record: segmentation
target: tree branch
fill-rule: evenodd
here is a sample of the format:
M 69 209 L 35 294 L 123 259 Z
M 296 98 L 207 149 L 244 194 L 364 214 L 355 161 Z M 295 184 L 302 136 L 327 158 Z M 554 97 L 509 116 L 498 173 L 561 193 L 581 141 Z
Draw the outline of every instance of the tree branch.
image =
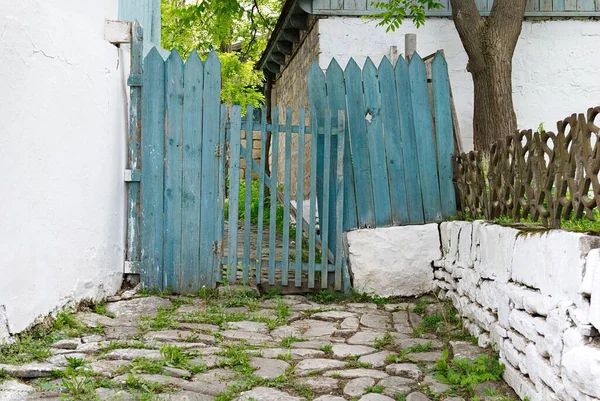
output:
M 453 20 L 461 40 L 469 58 L 469 63 L 480 67 L 484 63 L 483 56 L 483 50 L 481 47 L 481 36 L 486 23 L 484 19 L 481 15 L 474 0 L 451 0 Z
M 489 25 L 490 33 L 496 35 L 501 35 L 509 39 L 501 42 L 506 47 L 502 50 L 508 51 L 511 56 L 513 55 L 518 39 L 522 29 L 522 23 L 526 8 L 527 0 L 495 0 L 492 7 L 489 19 Z

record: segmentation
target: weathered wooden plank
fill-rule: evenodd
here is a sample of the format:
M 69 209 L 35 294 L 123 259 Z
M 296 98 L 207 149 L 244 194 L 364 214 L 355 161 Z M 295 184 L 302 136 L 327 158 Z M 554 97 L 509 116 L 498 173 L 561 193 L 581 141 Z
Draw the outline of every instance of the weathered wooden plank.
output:
M 368 57 L 363 68 L 363 73 L 364 91 L 366 112 L 367 144 L 369 150 L 372 185 L 374 202 L 375 222 L 377 227 L 388 226 L 392 224 L 390 200 L 390 191 L 386 157 L 386 151 L 382 118 L 381 111 L 381 99 L 377 69 L 371 59 Z
M 595 11 L 596 7 L 595 0 L 578 0 L 577 3 L 577 11 Z
M 329 189 L 330 185 L 331 169 L 331 156 L 332 134 L 332 129 L 331 124 L 332 120 L 331 112 L 328 108 L 325 114 L 325 123 L 323 133 L 318 133 L 317 135 L 324 135 L 324 150 L 323 201 L 325 205 L 329 205 L 330 197 L 330 193 Z M 329 245 L 328 236 L 330 220 L 330 207 L 324 207 L 321 214 L 319 215 L 320 221 L 322 247 L 323 246 L 322 266 L 327 266 L 327 253 L 329 249 Z M 326 269 L 321 269 L 321 288 L 326 289 L 328 286 L 328 275 Z
M 240 163 L 241 129 L 242 125 L 241 118 L 241 108 L 238 104 L 231 107 L 230 114 L 231 128 L 229 132 L 229 195 L 229 219 L 228 230 L 229 234 L 228 243 L 228 264 L 229 282 L 235 283 L 237 274 L 238 256 L 239 197 L 240 173 Z
M 203 117 L 202 163 L 201 178 L 201 209 L 202 233 L 200 247 L 200 278 L 201 284 L 211 288 L 215 287 L 215 272 L 221 259 L 216 251 L 221 240 L 217 235 L 218 219 L 215 219 L 215 211 L 217 207 L 219 191 L 219 158 L 224 156 L 220 141 L 220 110 L 221 68 L 219 60 L 215 52 L 211 52 L 204 64 Z
M 454 145 L 452 115 L 450 103 L 450 83 L 448 73 L 448 67 L 445 59 L 441 53 L 438 51 L 432 63 L 434 109 L 435 113 L 435 123 L 437 147 L 437 152 L 438 168 L 442 215 L 444 219 L 457 215 L 456 204 L 456 197 L 453 179 L 453 173 L 452 158 L 454 154 Z
M 141 140 L 142 106 L 142 88 L 139 86 L 131 86 L 130 91 L 129 129 L 128 144 L 128 169 L 139 172 L 142 167 L 141 162 L 141 151 L 140 144 Z M 133 262 L 141 262 L 141 234 L 140 193 L 141 185 L 139 181 L 137 182 L 129 182 L 128 187 L 128 211 L 127 234 L 127 249 L 126 260 Z M 132 40 L 130 57 L 131 59 L 131 75 L 136 75 L 140 76 L 142 73 L 143 53 L 143 31 L 138 22 L 133 22 L 132 27 Z
M 442 217 L 441 209 L 437 167 L 435 149 L 435 140 L 433 130 L 433 124 L 429 99 L 429 92 L 427 80 L 425 64 L 419 55 L 415 52 L 409 66 L 410 87 L 412 94 L 412 99 L 414 123 L 415 130 L 418 134 L 416 138 L 418 164 L 421 181 L 421 185 L 425 222 L 431 222 L 441 221 Z
M 334 286 L 336 290 L 342 290 L 342 272 L 344 256 L 343 243 L 343 234 L 344 230 L 343 225 L 344 203 L 344 171 L 343 167 L 344 163 L 345 135 L 345 113 L 343 109 L 338 112 L 337 143 L 338 149 L 337 154 L 336 167 L 337 175 L 335 183 L 336 189 L 336 224 L 335 229 L 336 233 L 335 238 L 335 261 Z
M 181 262 L 182 270 L 180 288 L 187 293 L 194 293 L 200 289 L 199 264 L 199 253 L 201 229 L 200 212 L 200 180 L 202 160 L 202 115 L 203 103 L 202 99 L 203 79 L 203 66 L 198 53 L 194 50 L 190 55 L 184 66 L 183 141 L 183 181 L 182 204 L 182 227 L 183 231 L 181 249 Z
M 389 3 L 389 0 L 366 0 L 366 9 L 369 10 L 377 12 L 381 12 L 382 10 L 374 6 L 373 2 L 388 3 Z
M 327 10 L 331 9 L 331 0 L 314 0 L 313 3 L 313 9 L 316 10 Z
M 475 0 L 476 4 L 480 12 L 485 12 L 490 10 L 488 7 L 488 0 Z
M 305 127 L 306 113 L 304 108 L 299 110 L 299 132 L 298 137 L 297 180 L 296 212 L 295 216 L 296 226 L 296 231 L 295 268 L 295 287 L 301 287 L 302 285 L 303 233 L 304 220 L 305 216 L 303 216 L 304 190 L 304 164 L 305 142 Z
M 261 112 L 260 143 L 260 165 L 258 173 L 259 185 L 259 199 L 258 214 L 257 231 L 256 276 L 256 281 L 258 284 L 261 280 L 262 274 L 262 266 L 263 234 L 264 215 L 265 193 L 265 169 L 268 156 L 265 144 L 266 144 L 267 130 L 266 128 L 267 124 L 267 113 L 264 107 Z
M 285 155 L 284 166 L 284 194 L 283 207 L 284 211 L 283 220 L 283 242 L 282 257 L 283 261 L 282 280 L 282 285 L 288 285 L 289 274 L 290 221 L 291 182 L 292 134 L 292 110 L 288 107 L 286 110 L 286 121 L 285 142 L 284 157 Z
M 529 11 L 539 11 L 540 9 L 540 0 L 528 0 L 526 7 L 526 10 Z
M 181 255 L 182 245 L 182 192 L 183 170 L 183 154 L 182 150 L 183 136 L 183 62 L 178 52 L 174 50 L 165 62 L 165 81 L 166 89 L 165 98 L 166 102 L 165 117 L 165 157 L 164 221 L 165 237 L 164 241 L 163 274 L 165 288 L 169 288 L 178 293 L 182 292 L 181 284 L 183 284 Z
M 344 0 L 331 0 L 330 8 L 333 10 L 342 10 L 344 6 Z
M 552 11 L 553 9 L 553 0 L 540 0 L 540 11 Z
M 104 39 L 111 43 L 116 45 L 124 43 L 130 44 L 132 40 L 132 23 L 128 21 L 123 21 L 105 20 L 104 33 Z
M 160 33 L 161 34 L 160 6 L 161 6 L 160 0 L 127 0 L 127 1 L 119 1 L 118 20 L 125 21 L 129 21 L 138 20 L 140 24 L 145 30 L 145 39 L 155 45 L 160 45 L 161 41 Z
M 600 12 L 600 0 L 596 0 L 595 3 L 595 8 L 596 12 Z
M 356 205 L 356 196 L 354 190 L 354 173 L 352 167 L 350 145 L 350 141 L 345 141 L 345 148 L 344 153 L 345 157 L 344 170 L 344 230 L 349 230 L 358 228 L 358 223 Z M 327 86 L 327 97 L 329 109 L 333 111 L 342 110 L 346 110 L 346 97 L 343 71 L 335 59 L 332 60 L 327 70 L 326 78 Z M 336 244 L 335 237 L 331 236 L 329 240 Z M 345 135 L 349 135 L 346 121 L 345 123 L 346 130 Z M 344 113 L 345 118 L 347 119 L 346 113 Z M 335 153 L 337 154 L 337 148 Z
M 316 178 L 317 168 L 317 150 L 315 144 L 314 134 L 311 139 L 310 180 L 309 230 L 309 256 L 308 279 L 308 288 L 315 288 L 315 276 L 316 254 L 316 226 L 317 204 L 316 198 L 317 196 L 317 182 Z M 312 129 L 313 134 L 318 132 L 318 125 L 317 118 L 311 117 Z M 311 110 L 311 116 L 315 116 L 314 115 Z M 311 74 L 313 73 L 312 66 L 311 68 Z M 310 79 L 309 81 L 309 89 L 310 87 Z
M 369 149 L 365 144 L 367 131 L 366 126 L 366 109 L 364 104 L 362 74 L 360 68 L 352 58 L 345 69 L 345 79 L 347 102 L 348 124 L 354 174 L 358 224 L 359 228 L 371 227 L 375 226 L 374 204 L 371 172 L 370 167 L 370 162 Z
M 416 136 L 414 123 L 412 99 L 408 65 L 404 59 L 400 57 L 397 62 L 395 70 L 400 122 L 401 141 L 403 150 L 407 201 L 408 220 L 410 224 L 422 224 L 424 220 L 421 186 L 417 154 Z
M 367 8 L 367 1 L 369 0 L 344 0 L 344 10 L 366 10 Z
M 567 11 L 577 11 L 577 0 L 564 0 L 564 10 Z
M 246 135 L 246 145 L 244 154 L 245 164 L 245 186 L 246 190 L 245 194 L 244 215 L 244 233 L 243 268 L 243 283 L 246 284 L 249 278 L 249 268 L 251 263 L 250 259 L 251 223 L 252 180 L 252 171 L 251 166 L 253 158 L 252 156 L 253 142 L 253 126 L 254 108 L 251 106 L 247 106 L 246 115 L 245 131 Z
M 217 220 L 216 233 L 215 260 L 213 263 L 216 270 L 215 281 L 222 282 L 222 275 L 221 262 L 223 254 L 222 243 L 223 243 L 225 219 L 224 212 L 226 192 L 226 161 L 225 152 L 227 137 L 226 123 L 228 119 L 228 107 L 225 105 L 220 105 L 220 111 L 219 132 L 217 145 L 218 155 L 218 180 L 217 199 L 215 213 L 215 219 Z
M 553 11 L 557 12 L 561 12 L 565 11 L 565 0 L 553 0 Z
M 164 62 L 157 49 L 153 48 L 144 60 L 144 69 L 143 80 L 144 86 L 142 106 L 142 160 L 143 166 L 142 179 L 142 282 L 146 288 L 164 289 L 163 276 L 163 242 L 164 238 L 163 215 L 164 161 L 165 85 L 164 72 Z
M 381 111 L 383 123 L 385 130 L 385 142 L 387 169 L 389 176 L 389 185 L 391 214 L 392 220 L 394 225 L 403 225 L 409 222 L 407 207 L 407 196 L 406 191 L 404 158 L 401 138 L 399 109 L 396 88 L 396 79 L 393 66 L 386 56 L 379 65 L 379 85 L 381 93 Z
M 277 155 L 279 154 L 279 131 L 272 131 L 271 139 L 272 138 L 271 148 L 272 156 L 271 172 L 270 199 L 270 211 L 269 234 L 269 266 L 268 279 L 270 284 L 275 284 L 276 241 L 277 227 L 276 223 L 277 213 L 277 191 L 278 159 Z M 279 112 L 279 107 L 273 107 L 272 114 L 273 125 L 278 128 Z

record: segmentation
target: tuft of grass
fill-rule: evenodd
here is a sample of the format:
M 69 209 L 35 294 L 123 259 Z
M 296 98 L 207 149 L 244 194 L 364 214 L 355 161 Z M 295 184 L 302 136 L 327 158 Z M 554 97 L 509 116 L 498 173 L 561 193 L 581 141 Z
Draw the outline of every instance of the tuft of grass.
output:
M 48 343 L 44 338 L 36 338 L 30 335 L 27 335 L 17 338 L 16 342 L 12 344 L 0 345 L 0 363 L 9 364 L 22 364 L 37 361 L 42 361 L 52 356 Z
M 305 341 L 304 339 L 295 337 L 296 336 L 287 336 L 289 337 L 284 337 L 281 341 L 281 346 L 285 348 L 291 348 L 292 344 L 295 342 L 300 342 Z
M 454 358 L 452 361 L 448 362 L 449 351 L 446 349 L 443 353 L 442 359 L 436 362 L 434 377 L 443 383 L 465 387 L 471 390 L 478 384 L 488 381 L 497 381 L 501 380 L 504 369 L 504 365 L 499 362 L 498 358 L 487 355 L 481 355 L 474 360 Z
M 115 318 L 116 316 L 115 314 L 107 311 L 106 302 L 105 303 L 104 301 L 94 305 L 93 309 L 94 313 L 106 316 L 111 318 Z
M 330 354 L 332 353 L 332 344 L 326 344 L 321 347 L 320 350 L 329 355 Z
M 373 385 L 365 387 L 365 391 L 368 393 L 375 393 L 382 394 L 385 389 L 386 388 L 382 385 Z
M 385 333 L 383 337 L 380 338 L 376 338 L 374 342 L 374 348 L 380 350 L 384 348 L 389 347 L 394 345 L 395 341 L 393 337 L 390 333 Z

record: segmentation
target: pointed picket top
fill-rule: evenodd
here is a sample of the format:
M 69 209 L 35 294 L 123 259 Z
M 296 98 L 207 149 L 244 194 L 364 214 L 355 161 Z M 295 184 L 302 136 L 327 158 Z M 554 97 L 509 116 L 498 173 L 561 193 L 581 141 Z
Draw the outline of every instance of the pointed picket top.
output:
M 153 46 L 152 48 L 146 56 L 145 59 L 144 63 L 151 62 L 156 62 L 161 61 L 159 62 L 164 62 L 164 60 L 156 46 Z
M 186 61 L 186 65 L 191 64 L 189 65 L 196 66 L 197 66 L 199 63 L 201 68 L 202 66 L 202 61 L 196 49 L 194 49 L 190 54 L 187 59 Z
M 173 49 L 170 54 L 166 61 L 171 62 L 169 63 L 174 63 L 178 64 L 179 63 L 183 64 L 183 59 L 182 59 L 180 54 L 179 53 L 176 49 Z
M 205 61 L 205 67 L 207 70 L 214 69 L 218 69 L 220 70 L 221 63 L 219 58 L 215 51 L 214 50 L 209 53 L 209 55 Z
M 317 78 L 320 76 L 318 75 L 323 76 L 324 74 L 318 63 L 319 62 L 313 61 L 309 69 L 309 77 L 316 78 Z
M 441 51 L 437 51 L 432 62 L 432 68 L 438 68 L 441 70 L 447 70 L 447 63 L 443 54 Z
M 393 67 L 391 62 L 387 56 L 384 56 L 381 61 L 378 68 L 380 70 L 382 69 L 393 70 Z
M 343 73 L 343 71 L 341 67 L 335 58 L 332 58 L 332 59 L 327 69 L 327 75 L 329 75 L 331 73 L 335 74 L 340 73 L 344 74 Z
M 347 64 L 345 70 L 344 70 L 347 75 L 349 71 L 350 72 L 355 73 L 357 70 L 360 71 L 360 67 L 359 66 L 354 59 L 355 58 L 350 58 L 350 59 Z
M 311 116 L 319 126 L 317 127 L 323 127 L 324 121 L 324 116 L 321 110 L 325 110 L 327 107 L 325 76 L 317 62 L 313 62 L 309 70 L 308 79 L 308 90 L 310 102 L 310 108 Z
M 364 70 L 373 70 L 377 71 L 377 69 L 374 63 L 370 57 L 367 57 L 365 61 L 363 69 L 363 74 L 364 72 Z
M 411 58 L 409 64 L 409 69 L 413 69 L 418 68 L 422 65 L 424 66 L 424 62 L 423 60 L 417 52 L 415 52 Z

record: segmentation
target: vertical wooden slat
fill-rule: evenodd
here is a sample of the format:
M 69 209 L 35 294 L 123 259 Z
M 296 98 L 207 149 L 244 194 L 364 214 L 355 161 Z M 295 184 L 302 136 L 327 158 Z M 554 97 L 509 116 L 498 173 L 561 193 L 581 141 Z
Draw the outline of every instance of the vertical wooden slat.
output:
M 203 117 L 202 123 L 203 127 L 201 185 L 201 219 L 203 223 L 200 247 L 200 279 L 202 284 L 211 288 L 215 286 L 215 273 L 220 261 L 220 257 L 216 251 L 221 240 L 218 236 L 218 219 L 215 219 L 215 212 L 218 202 L 219 187 L 218 172 L 220 157 L 224 157 L 219 140 L 220 132 L 219 128 L 220 118 L 221 65 L 216 53 L 211 52 L 204 64 Z
M 128 168 L 131 170 L 137 170 L 142 168 L 141 161 L 141 150 L 140 146 L 141 138 L 142 106 L 142 86 L 131 86 L 130 93 L 129 129 L 128 146 Z M 128 185 L 128 212 L 127 235 L 127 261 L 138 262 L 141 260 L 141 241 L 140 188 L 140 182 L 130 182 Z M 143 31 L 138 22 L 134 21 L 132 25 L 131 68 L 130 75 L 138 75 L 142 74 L 143 53 Z
M 327 93 L 328 99 L 327 101 L 329 110 L 345 109 L 344 90 L 343 86 L 331 87 L 330 74 L 334 75 L 342 72 L 337 62 L 333 61 L 329 66 L 326 73 L 326 79 Z M 328 240 L 330 244 L 335 244 L 335 221 L 336 217 L 335 208 L 335 185 L 330 185 L 329 190 L 329 196 L 330 202 L 325 205 L 319 204 L 320 210 L 325 207 L 329 207 L 329 214 L 330 222 L 328 232 L 321 233 L 321 236 L 328 235 Z M 337 137 L 332 137 L 331 152 L 329 155 L 330 167 L 330 182 L 336 182 L 337 178 L 337 168 L 336 164 L 337 156 Z M 327 161 L 320 153 L 319 160 Z M 332 118 L 337 120 L 337 112 Z M 337 109 L 332 108 L 332 103 Z M 337 64 L 339 69 L 335 69 Z M 331 260 L 332 264 L 335 261 Z M 344 103 L 342 106 L 342 100 Z M 337 121 L 335 123 L 337 126 Z
M 259 178 L 259 200 L 258 213 L 257 236 L 256 270 L 256 282 L 260 284 L 262 275 L 262 259 L 263 237 L 264 211 L 265 189 L 265 168 L 268 156 L 266 153 L 266 145 L 265 147 L 266 139 L 267 114 L 265 107 L 261 111 L 260 154 L 260 171 L 258 172 Z
M 365 143 L 366 130 L 365 109 L 363 93 L 362 73 L 359 67 L 352 58 L 348 64 L 345 71 L 345 80 L 347 101 L 348 125 L 355 183 L 355 189 L 359 228 L 371 227 L 375 226 L 374 204 L 371 172 L 369 150 Z
M 164 178 L 165 182 L 164 199 L 164 225 L 165 231 L 163 273 L 165 288 L 169 288 L 180 294 L 183 285 L 181 256 L 182 248 L 182 193 L 183 171 L 183 62 L 178 52 L 173 50 L 165 63 L 166 106 L 165 113 L 165 173 Z
M 246 187 L 244 217 L 244 241 L 243 274 L 243 280 L 244 284 L 248 283 L 250 262 L 251 218 L 252 167 L 253 129 L 253 123 L 254 109 L 252 106 L 248 106 L 246 112 L 246 124 L 245 128 L 246 136 L 246 144 L 244 157 L 245 159 L 245 181 Z
M 345 140 L 345 156 L 346 160 L 344 164 L 344 214 L 343 221 L 345 230 L 349 230 L 358 228 L 358 224 L 356 206 L 356 196 L 354 190 L 354 175 L 352 167 L 350 148 L 350 142 Z M 326 73 L 328 107 L 332 110 L 346 110 L 346 97 L 343 71 L 335 59 L 332 59 Z M 330 237 L 330 241 L 335 241 L 335 237 Z M 345 122 L 346 132 L 348 136 L 347 125 Z M 346 112 L 344 114 L 345 118 L 347 118 Z
M 384 57 L 379 67 L 379 85 L 381 93 L 381 111 L 383 122 L 385 129 L 385 143 L 387 167 L 389 178 L 391 213 L 392 220 L 395 225 L 402 225 L 408 223 L 407 198 L 406 192 L 403 149 L 401 139 L 399 110 L 398 105 L 398 99 L 396 91 L 396 80 L 393 67 L 388 58 Z
M 144 60 L 142 127 L 142 161 L 143 165 L 142 176 L 142 280 L 146 288 L 154 288 L 163 289 L 163 242 L 164 238 L 163 215 L 164 151 L 164 123 L 165 97 L 164 62 L 157 49 L 153 48 Z
M 296 202 L 297 206 L 296 219 L 296 231 L 295 270 L 295 287 L 302 287 L 303 240 L 303 226 L 304 180 L 304 163 L 305 141 L 305 125 L 306 115 L 305 110 L 303 107 L 299 112 L 298 152 L 297 173 L 297 191 Z
M 313 3 L 313 10 L 329 10 L 331 7 L 331 0 L 314 0 Z
M 364 91 L 366 112 L 367 144 L 369 150 L 371 174 L 374 201 L 375 221 L 377 227 L 392 225 L 390 199 L 390 191 L 386 158 L 386 150 L 384 138 L 383 123 L 381 113 L 381 99 L 377 69 L 371 59 L 368 57 L 363 68 Z
M 553 0 L 540 0 L 540 11 L 542 11 L 549 12 L 553 10 Z
M 438 168 L 442 215 L 444 219 L 457 215 L 456 206 L 456 198 L 453 177 L 452 159 L 454 152 L 454 144 L 452 115 L 450 101 L 450 83 L 448 73 L 448 67 L 445 59 L 441 52 L 437 52 L 432 63 L 433 87 L 433 94 L 435 117 Z
M 366 10 L 367 0 L 344 0 L 344 9 L 347 10 Z
M 407 202 L 408 219 L 410 224 L 422 224 L 424 220 L 421 186 L 417 153 L 416 136 L 414 123 L 412 99 L 409 76 L 409 68 L 404 58 L 399 58 L 397 62 L 395 71 L 396 75 L 396 83 L 399 109 L 401 141 L 403 149 Z
M 276 222 L 277 214 L 277 187 L 278 163 L 279 141 L 279 111 L 278 107 L 274 107 L 272 113 L 272 120 L 273 130 L 271 136 L 272 140 L 271 147 L 271 170 L 270 201 L 270 213 L 269 236 L 269 270 L 268 277 L 270 285 L 275 285 L 276 242 L 277 228 Z
M 488 0 L 477 0 L 475 1 L 479 11 L 482 12 L 484 12 L 489 11 L 488 6 Z
M 200 180 L 202 160 L 201 148 L 202 144 L 202 112 L 203 66 L 198 53 L 194 50 L 190 55 L 184 66 L 184 79 L 183 159 L 183 185 L 182 208 L 182 226 L 184 234 L 182 238 L 182 274 L 180 286 L 186 293 L 192 293 L 198 291 L 200 287 L 199 266 L 199 253 L 201 229 L 200 212 Z
M 337 145 L 338 147 L 337 158 L 336 198 L 336 219 L 335 266 L 335 277 L 334 286 L 337 291 L 342 290 L 342 272 L 344 256 L 343 243 L 343 228 L 344 198 L 344 171 L 343 167 L 344 161 L 345 137 L 345 113 L 343 109 L 338 112 L 338 125 L 337 134 L 338 138 Z
M 160 45 L 161 41 L 161 32 L 160 9 L 161 5 L 160 0 L 128 0 L 126 1 L 119 1 L 118 19 L 124 21 L 138 20 L 140 24 L 145 30 L 145 39 L 155 45 Z
M 380 13 L 381 11 L 382 10 L 378 8 L 373 5 L 374 2 L 389 3 L 389 0 L 366 0 L 366 9 L 369 10 L 378 10 Z
M 565 0 L 553 0 L 553 11 L 565 11 Z
M 226 105 L 220 105 L 219 133 L 217 146 L 219 154 L 218 163 L 218 178 L 217 201 L 215 212 L 217 222 L 216 233 L 217 242 L 214 265 L 214 269 L 216 270 L 215 279 L 220 282 L 222 281 L 222 256 L 223 252 L 222 248 L 225 220 L 224 211 L 226 192 L 226 160 L 225 153 L 227 137 L 226 126 L 228 118 L 228 109 Z
M 235 283 L 237 273 L 238 253 L 239 197 L 240 171 L 241 124 L 241 108 L 238 104 L 231 107 L 230 114 L 229 151 L 229 198 L 228 251 L 228 270 L 230 283 Z
M 292 110 L 288 107 L 286 111 L 285 151 L 284 152 L 285 157 L 284 166 L 284 196 L 283 207 L 284 211 L 283 220 L 283 241 L 282 264 L 282 285 L 287 287 L 289 276 L 289 263 L 290 217 L 291 185 L 291 162 L 292 140 Z
M 577 9 L 577 0 L 564 0 L 564 10 L 567 11 L 576 11 Z
M 577 0 L 577 11 L 595 11 L 595 0 Z
M 436 222 L 441 220 L 442 216 L 441 211 L 440 196 L 435 148 L 435 140 L 433 130 L 433 123 L 430 110 L 429 95 L 425 64 L 419 55 L 415 53 L 412 58 L 409 67 L 410 86 L 412 94 L 412 100 L 415 132 L 417 132 L 417 153 L 423 201 L 424 215 L 426 222 Z
M 540 9 L 540 0 L 528 0 L 526 7 L 526 11 L 539 11 Z
M 317 168 L 317 161 L 316 136 L 318 135 L 319 125 L 311 110 L 312 134 L 311 142 L 310 175 L 310 193 L 309 238 L 309 255 L 308 278 L 308 288 L 315 288 L 315 275 L 316 253 L 316 224 L 317 204 L 316 200 L 317 190 L 317 182 L 316 178 Z M 311 73 L 313 71 L 311 66 Z M 313 67 L 317 64 L 315 63 Z
M 330 3 L 330 9 L 333 10 L 342 10 L 344 6 L 344 0 L 331 0 Z
M 331 112 L 328 108 L 325 114 L 325 123 L 323 132 L 317 135 L 324 135 L 324 150 L 323 201 L 325 205 L 329 205 L 329 191 L 330 181 L 331 159 L 332 130 L 331 127 Z M 329 207 L 324 207 L 320 221 L 322 247 L 321 276 L 321 288 L 325 290 L 328 286 L 328 258 L 327 256 L 329 251 L 328 232 L 330 220 L 329 217 Z

